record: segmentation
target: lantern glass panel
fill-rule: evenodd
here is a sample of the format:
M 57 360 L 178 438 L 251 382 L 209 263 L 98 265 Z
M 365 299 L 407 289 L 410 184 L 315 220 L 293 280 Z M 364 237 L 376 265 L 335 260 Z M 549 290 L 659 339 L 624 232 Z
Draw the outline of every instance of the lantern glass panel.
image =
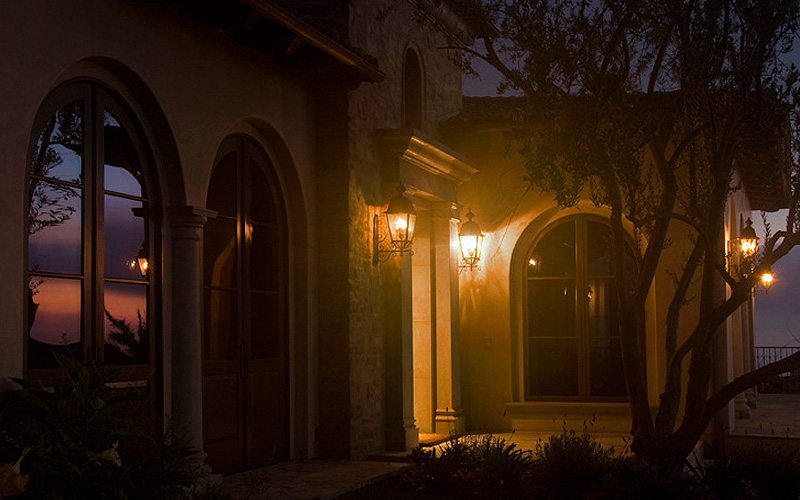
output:
M 462 257 L 466 260 L 472 259 L 477 256 L 479 247 L 479 235 L 467 235 L 460 237 L 461 248 L 462 250 Z
M 401 249 L 407 248 L 411 244 L 415 227 L 416 215 L 407 213 L 385 213 L 391 240 L 394 247 Z
M 758 238 L 740 238 L 740 245 L 741 251 L 743 256 L 747 257 L 752 256 L 757 250 Z

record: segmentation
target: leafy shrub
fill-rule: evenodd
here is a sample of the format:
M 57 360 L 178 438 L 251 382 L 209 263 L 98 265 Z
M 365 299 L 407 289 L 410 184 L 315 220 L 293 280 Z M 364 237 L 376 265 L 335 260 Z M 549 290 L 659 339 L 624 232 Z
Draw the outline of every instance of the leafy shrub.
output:
M 784 453 L 772 449 L 760 448 L 730 455 L 723 459 L 717 460 L 704 470 L 704 480 L 719 500 L 748 500 L 752 499 L 777 500 L 797 500 L 800 496 L 800 456 L 796 453 Z
M 612 463 L 608 488 L 610 498 L 622 500 L 637 500 L 641 499 L 656 500 L 704 500 L 713 498 L 709 492 L 709 488 L 694 473 L 681 467 L 678 468 L 663 466 L 644 461 L 632 456 L 615 458 Z
M 416 489 L 430 489 L 437 492 L 444 492 L 469 491 L 474 490 L 476 481 L 474 475 L 473 451 L 469 439 L 462 437 L 457 437 L 435 448 L 424 450 L 420 447 L 412 451 L 410 457 L 413 467 L 409 476 L 409 482 Z
M 21 473 L 29 475 L 29 480 L 19 498 L 72 499 L 99 499 L 190 498 L 195 493 L 192 486 L 203 473 L 192 458 L 196 451 L 154 438 L 125 418 L 125 411 L 141 397 L 134 393 L 111 389 L 105 384 L 114 381 L 117 369 L 112 365 L 86 366 L 73 359 L 54 353 L 57 361 L 64 370 L 64 376 L 55 378 L 51 388 L 33 387 L 24 380 L 14 379 L 23 388 L 0 393 L 0 464 L 16 462 L 21 455 Z
M 602 484 L 610 470 L 610 464 L 614 452 L 603 448 L 591 435 L 584 433 L 579 435 L 573 430 L 565 430 L 561 434 L 550 436 L 547 441 L 538 443 L 534 455 L 536 459 L 533 472 L 534 480 L 539 495 L 545 498 L 568 499 L 581 499 L 591 490 L 602 489 Z
M 532 455 L 505 440 L 493 436 L 457 438 L 436 449 L 417 449 L 412 454 L 413 467 L 405 478 L 417 491 L 410 496 L 395 498 L 471 498 L 488 499 L 505 498 L 533 500 L 800 500 L 800 455 L 781 453 L 770 450 L 731 456 L 703 466 L 670 466 L 654 464 L 631 456 L 616 456 L 613 449 L 604 449 L 590 434 L 565 431 L 538 444 Z M 358 498 L 383 498 L 381 489 L 375 489 Z
M 522 489 L 529 474 L 532 457 L 530 452 L 519 449 L 515 443 L 510 443 L 501 438 L 490 436 L 485 436 L 474 442 L 474 460 L 480 486 L 483 490 L 496 492 L 502 496 L 508 496 Z
M 511 497 L 520 491 L 530 466 L 531 460 L 531 453 L 520 449 L 515 444 L 494 436 L 458 437 L 443 444 L 437 452 L 436 448 L 427 451 L 419 448 L 412 452 L 411 457 L 414 466 L 409 476 L 412 484 L 419 489 L 429 489 L 436 492 L 465 496 L 496 497 Z

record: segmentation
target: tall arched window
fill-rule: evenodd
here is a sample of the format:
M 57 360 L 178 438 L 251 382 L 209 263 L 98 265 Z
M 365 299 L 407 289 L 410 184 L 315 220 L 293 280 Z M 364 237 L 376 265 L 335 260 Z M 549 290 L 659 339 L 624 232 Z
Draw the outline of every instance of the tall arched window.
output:
M 403 127 L 408 128 L 422 130 L 423 126 L 424 108 L 424 86 L 422 70 L 419 59 L 415 51 L 411 49 L 407 49 L 404 59 L 403 86 Z
M 28 183 L 27 258 L 28 315 L 26 368 L 30 377 L 48 380 L 49 371 L 58 366 L 51 352 L 67 354 L 86 361 L 107 362 L 125 366 L 121 377 L 130 380 L 148 380 L 154 376 L 155 345 L 154 338 L 156 285 L 159 271 L 156 230 L 159 210 L 153 182 L 149 178 L 149 154 L 136 122 L 123 103 L 108 90 L 94 82 L 69 83 L 53 92 L 41 106 L 32 139 Z
M 287 459 L 289 451 L 288 386 L 288 249 L 285 205 L 274 169 L 263 149 L 248 136 L 232 136 L 222 142 L 210 183 L 206 206 L 219 214 L 204 227 L 204 291 L 205 313 L 204 348 L 204 449 L 208 454 L 208 463 L 218 472 L 233 472 Z
M 620 400 L 627 397 L 622 369 L 614 277 L 609 256 L 611 232 L 607 221 L 589 216 L 577 216 L 559 222 L 547 229 L 530 250 L 526 259 L 525 324 L 524 346 L 525 354 L 525 396 L 527 400 Z M 627 247 L 625 265 L 636 267 L 635 253 Z

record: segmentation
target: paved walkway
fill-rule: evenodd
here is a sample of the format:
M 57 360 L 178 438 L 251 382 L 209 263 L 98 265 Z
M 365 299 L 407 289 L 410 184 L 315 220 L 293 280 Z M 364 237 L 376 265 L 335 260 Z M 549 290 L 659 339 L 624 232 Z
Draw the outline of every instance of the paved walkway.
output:
M 300 462 L 285 462 L 275 465 L 223 477 L 223 488 L 234 500 L 330 500 L 366 485 L 383 479 L 399 471 L 408 464 L 398 462 L 370 461 L 321 460 L 316 459 Z M 547 436 L 529 432 L 493 434 L 514 443 L 522 450 L 534 450 L 538 442 L 547 438 Z M 615 450 L 623 450 L 624 442 L 620 436 L 601 435 L 597 434 L 596 439 L 605 446 L 614 446 Z M 404 453 L 393 453 L 382 457 L 392 460 L 402 460 Z M 442 446 L 438 439 L 432 439 L 434 446 Z
M 371 461 L 318 460 L 314 459 L 301 462 L 285 462 L 272 466 L 223 477 L 224 490 L 235 500 L 330 500 L 366 485 L 385 478 L 400 471 L 406 464 L 395 462 Z M 752 411 L 750 419 L 737 419 L 734 434 L 741 436 L 779 436 L 800 437 L 800 394 L 759 394 L 757 408 Z M 522 450 L 534 450 L 539 442 L 550 436 L 529 432 L 494 434 L 514 443 Z M 613 446 L 616 451 L 625 451 L 628 447 L 622 436 L 602 433 L 597 433 L 593 436 L 604 446 Z M 438 436 L 430 435 L 428 441 L 435 446 L 440 446 Z M 393 454 L 392 458 L 400 458 L 403 454 Z
M 749 419 L 736 419 L 732 434 L 744 435 L 791 437 L 800 438 L 800 394 L 771 394 L 761 393 L 756 396 L 757 407 L 751 410 L 751 415 Z
M 368 461 L 322 460 L 313 459 L 301 462 L 292 461 L 223 477 L 224 490 L 235 500 L 330 500 L 395 473 L 407 465 L 399 463 Z

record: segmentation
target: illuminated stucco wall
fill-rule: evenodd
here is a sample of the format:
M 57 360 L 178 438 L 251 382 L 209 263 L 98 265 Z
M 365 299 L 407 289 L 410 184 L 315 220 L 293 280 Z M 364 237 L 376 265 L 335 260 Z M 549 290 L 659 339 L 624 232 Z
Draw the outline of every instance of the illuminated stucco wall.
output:
M 524 267 L 521 260 L 538 234 L 547 226 L 560 218 L 574 214 L 594 214 L 607 218 L 608 211 L 585 201 L 572 209 L 558 210 L 551 194 L 539 192 L 524 181 L 523 161 L 514 153 L 513 144 L 502 127 L 475 129 L 466 133 L 453 145 L 474 162 L 479 171 L 472 180 L 460 188 L 459 201 L 465 208 L 471 208 L 485 235 L 481 270 L 460 274 L 462 386 L 467 423 L 470 430 L 487 430 L 528 428 L 543 432 L 560 432 L 565 413 L 568 425 L 579 431 L 585 421 L 596 417 L 595 429 L 624 432 L 630 429 L 629 412 L 626 404 L 590 403 L 565 404 L 559 403 L 525 403 L 523 395 L 522 319 L 523 315 L 522 288 Z M 651 404 L 657 404 L 657 389 L 663 386 L 665 369 L 664 348 L 664 325 L 672 283 L 667 266 L 659 269 L 648 299 L 645 312 L 647 376 Z M 685 229 L 674 224 L 670 232 L 674 242 L 666 251 L 664 263 L 676 263 L 688 248 Z M 690 325 L 693 314 L 690 306 L 685 312 L 683 322 Z M 505 154 L 507 145 L 512 145 L 512 155 Z
M 316 455 L 313 445 L 316 373 L 309 372 L 315 357 L 309 342 L 309 329 L 313 328 L 315 303 L 307 295 L 315 288 L 313 252 L 315 233 L 306 216 L 315 212 L 315 102 L 309 83 L 258 52 L 244 48 L 211 26 L 204 26 L 172 8 L 150 2 L 93 0 L 55 3 L 35 0 L 22 4 L 0 3 L 4 28 L 0 32 L 3 71 L 0 75 L 0 94 L 5 97 L 0 133 L 3 181 L 0 185 L 0 235 L 0 269 L 4 277 L 0 287 L 0 375 L 22 376 L 25 329 L 22 314 L 25 287 L 23 281 L 26 161 L 33 121 L 43 98 L 57 85 L 72 78 L 89 78 L 100 82 L 119 94 L 137 117 L 152 148 L 164 207 L 162 310 L 165 408 L 170 409 L 171 390 L 172 352 L 183 347 L 171 344 L 172 310 L 182 294 L 173 292 L 181 285 L 170 278 L 171 261 L 169 209 L 182 206 L 204 207 L 209 180 L 219 145 L 228 133 L 248 133 L 266 149 L 275 164 L 288 204 L 292 226 L 302 238 L 292 238 L 293 258 L 294 286 L 292 328 L 292 452 L 294 457 Z M 201 390 L 200 379 L 184 390 Z

